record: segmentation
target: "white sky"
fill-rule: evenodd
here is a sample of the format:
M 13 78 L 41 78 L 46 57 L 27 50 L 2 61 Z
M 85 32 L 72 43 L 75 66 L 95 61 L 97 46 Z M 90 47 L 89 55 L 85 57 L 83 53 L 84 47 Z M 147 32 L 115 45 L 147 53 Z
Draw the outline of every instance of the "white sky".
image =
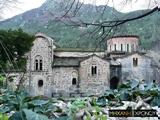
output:
M 156 5 L 160 3 L 160 0 L 128 0 L 129 1 L 133 1 L 131 2 L 125 3 L 125 1 L 128 1 L 126 0 L 80 0 L 84 2 L 84 3 L 88 3 L 98 5 L 102 5 L 107 4 L 112 7 L 114 6 L 116 9 L 122 12 L 127 12 L 136 10 L 141 9 L 147 9 L 149 7 L 151 8 Z M 31 9 L 36 8 L 42 5 L 46 0 L 19 0 L 20 4 L 19 2 L 16 6 L 16 8 L 12 8 L 7 10 L 4 10 L 2 18 L 3 17 L 4 19 L 9 18 L 16 15 L 24 12 Z M 149 2 L 150 1 L 152 2 Z

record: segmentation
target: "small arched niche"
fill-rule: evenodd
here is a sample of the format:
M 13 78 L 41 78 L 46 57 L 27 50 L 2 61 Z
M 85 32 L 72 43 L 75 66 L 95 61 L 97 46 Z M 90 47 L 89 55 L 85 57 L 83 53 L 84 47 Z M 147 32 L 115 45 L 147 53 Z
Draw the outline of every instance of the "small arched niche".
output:
M 43 83 L 44 85 L 43 80 L 39 80 L 38 83 L 38 87 L 43 87 Z

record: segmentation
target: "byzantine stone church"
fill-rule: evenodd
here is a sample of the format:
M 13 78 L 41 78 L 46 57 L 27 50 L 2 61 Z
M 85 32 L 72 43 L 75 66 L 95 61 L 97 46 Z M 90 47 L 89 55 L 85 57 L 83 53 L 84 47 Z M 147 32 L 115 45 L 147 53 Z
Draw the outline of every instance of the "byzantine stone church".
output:
M 64 50 L 59 48 L 56 44 L 53 39 L 42 33 L 37 33 L 31 51 L 27 55 L 27 71 L 26 75 L 27 77 L 26 84 L 32 96 L 33 95 L 43 95 L 51 97 L 60 96 L 78 96 L 99 95 L 104 93 L 108 89 L 116 89 L 119 83 L 123 82 L 123 81 L 135 79 L 140 80 L 144 80 L 147 82 L 154 80 L 158 80 L 159 76 L 154 65 L 152 58 L 144 54 L 146 53 L 141 52 L 139 48 L 139 37 L 134 35 L 116 36 L 106 40 L 107 47 L 106 51 L 88 51 L 86 50 L 80 51 L 76 49 L 70 50 Z

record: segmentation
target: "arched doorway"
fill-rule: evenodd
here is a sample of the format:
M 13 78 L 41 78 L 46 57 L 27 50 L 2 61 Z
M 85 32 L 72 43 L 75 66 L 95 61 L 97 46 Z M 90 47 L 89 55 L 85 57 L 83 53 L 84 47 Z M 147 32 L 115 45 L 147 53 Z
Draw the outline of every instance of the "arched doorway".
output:
M 112 77 L 110 81 L 110 89 L 117 89 L 119 82 L 119 78 L 115 76 L 116 77 Z

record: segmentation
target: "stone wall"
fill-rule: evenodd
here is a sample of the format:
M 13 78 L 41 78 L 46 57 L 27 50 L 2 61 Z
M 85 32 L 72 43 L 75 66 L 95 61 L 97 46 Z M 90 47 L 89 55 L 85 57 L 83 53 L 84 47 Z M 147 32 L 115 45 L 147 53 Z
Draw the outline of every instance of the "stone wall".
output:
M 122 78 L 121 78 L 123 81 L 132 79 L 136 79 L 140 80 L 145 79 L 143 80 L 149 81 L 153 79 L 153 70 L 151 65 L 152 61 L 151 63 L 151 58 L 144 56 L 146 55 L 141 55 L 137 53 L 124 57 L 117 59 L 117 61 L 121 63 L 122 67 Z M 133 59 L 136 58 L 137 58 L 138 62 L 137 61 L 137 66 L 134 66 L 133 63 Z
M 71 95 L 69 94 L 72 93 L 76 92 L 79 80 L 78 75 L 78 68 L 76 67 L 58 67 L 56 68 L 57 67 L 53 68 L 53 72 L 52 74 L 53 78 L 51 86 L 52 86 L 52 96 L 56 96 L 56 94 L 59 94 L 60 96 L 62 95 L 67 96 Z M 73 79 L 75 79 L 75 83 L 73 85 Z
M 16 90 L 19 85 L 21 85 L 19 86 L 23 88 L 26 89 L 24 88 L 28 89 L 29 85 L 28 80 L 28 75 L 24 72 L 9 72 L 11 73 L 7 73 L 6 77 L 7 75 L 6 80 L 4 84 L 5 86 L 7 84 L 8 87 L 14 90 Z
M 107 61 L 100 58 L 96 56 L 93 56 L 81 62 L 80 65 L 79 71 L 80 77 L 79 75 L 80 79 L 80 88 L 82 92 L 87 94 L 88 95 L 97 95 L 102 93 L 109 87 L 110 71 L 110 66 L 108 61 L 107 63 Z M 96 66 L 97 68 L 97 72 L 96 74 L 92 74 L 92 66 Z
M 42 95 L 51 96 L 51 89 L 50 89 L 52 77 L 52 66 L 54 51 L 55 47 L 52 39 L 44 35 L 39 33 L 40 34 L 36 34 L 36 38 L 33 43 L 34 45 L 33 44 L 31 51 L 26 55 L 28 55 L 27 66 L 27 70 L 29 86 L 30 91 L 31 95 Z
M 49 47 L 50 44 L 49 43 L 45 38 L 36 38 L 34 42 L 34 46 L 32 48 L 28 58 L 29 58 L 28 61 L 29 59 L 28 69 L 31 71 L 35 71 L 35 62 L 36 58 L 41 59 L 42 59 L 43 69 L 43 71 L 48 71 L 49 68 L 52 68 L 50 67 L 52 62 L 51 61 L 52 59 L 50 58 L 53 58 L 52 53 L 52 49 L 50 48 Z
M 36 95 L 43 95 L 48 96 L 50 97 L 52 93 L 51 88 L 52 75 L 46 72 L 39 72 L 33 71 L 35 72 L 32 72 L 30 77 L 28 78 L 31 80 L 30 83 L 30 91 L 31 95 L 35 96 Z

